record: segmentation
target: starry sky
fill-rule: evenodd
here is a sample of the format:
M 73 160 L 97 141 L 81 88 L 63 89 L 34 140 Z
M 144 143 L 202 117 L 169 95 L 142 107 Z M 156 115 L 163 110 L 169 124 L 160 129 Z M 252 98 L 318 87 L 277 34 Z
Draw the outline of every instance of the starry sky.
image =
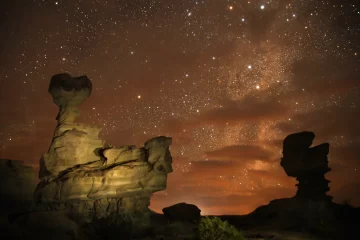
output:
M 180 202 L 196 204 L 205 214 L 246 214 L 276 198 L 291 197 L 296 193 L 296 180 L 286 175 L 280 164 L 283 139 L 289 134 L 301 131 L 313 131 L 316 135 L 314 144 L 330 142 L 329 166 L 333 169 L 325 177 L 331 181 L 329 194 L 339 203 L 349 199 L 354 206 L 360 206 L 360 160 L 360 93 L 360 1 L 338 0 L 114 0 L 14 0 L 0 2 L 0 158 L 23 160 L 38 169 L 40 156 L 48 150 L 56 123 L 57 108 L 47 90 L 52 75 L 66 71 L 74 76 L 86 75 L 93 81 L 93 93 L 81 107 L 82 116 L 76 121 L 102 126 L 101 138 L 117 147 L 124 145 L 141 145 L 150 138 L 161 135 L 171 136 L 174 140 L 171 148 L 174 172 L 169 174 L 167 190 L 153 194 L 150 208 L 159 212 L 164 207 Z

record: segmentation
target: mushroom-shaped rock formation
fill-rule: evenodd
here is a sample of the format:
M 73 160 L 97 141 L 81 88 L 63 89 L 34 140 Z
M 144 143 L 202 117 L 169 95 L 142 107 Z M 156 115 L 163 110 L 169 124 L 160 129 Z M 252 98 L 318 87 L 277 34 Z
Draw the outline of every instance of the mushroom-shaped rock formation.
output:
M 48 152 L 43 155 L 40 161 L 40 181 L 33 196 L 38 209 L 68 209 L 88 212 L 98 217 L 137 211 L 143 213 L 147 211 L 152 193 L 166 189 L 167 174 L 172 172 L 172 160 L 169 148 L 171 144 L 171 138 L 163 136 L 153 138 L 147 141 L 141 149 L 134 146 L 125 146 L 118 148 L 110 148 L 104 147 L 104 142 L 98 136 L 101 129 L 96 127 L 75 123 L 73 121 L 80 111 L 76 108 L 90 96 L 92 84 L 86 76 L 73 78 L 68 74 L 59 74 L 52 77 L 49 89 L 55 103 L 61 108 L 57 118 L 58 122 L 52 142 Z
M 64 73 L 52 76 L 49 88 L 49 92 L 53 97 L 53 102 L 59 106 L 59 112 L 57 118 L 58 122 L 50 148 L 42 157 L 40 161 L 40 170 L 39 175 L 40 179 L 56 175 L 63 171 L 76 165 L 86 164 L 88 162 L 101 160 L 98 150 L 104 148 L 104 141 L 100 140 L 98 136 L 101 128 L 74 123 L 74 119 L 79 116 L 78 106 L 86 100 L 90 96 L 92 88 L 91 81 L 85 76 L 72 78 L 69 74 Z
M 329 181 L 325 179 L 324 175 L 331 170 L 328 166 L 327 156 L 329 152 L 329 144 L 326 143 L 310 148 L 315 137 L 314 132 L 303 132 L 292 134 L 286 137 L 283 142 L 283 157 L 280 163 L 288 176 L 295 177 L 300 182 L 296 185 L 298 188 L 295 198 L 302 198 L 314 200 L 332 200 L 331 196 L 326 195 L 326 192 L 330 190 L 328 186 Z
M 50 85 L 48 91 L 53 97 L 54 103 L 60 107 L 60 111 L 57 120 L 60 122 L 67 122 L 72 123 L 79 113 L 77 107 L 81 104 L 90 96 L 92 89 L 92 84 L 90 80 L 86 76 L 76 77 L 72 77 L 66 73 L 54 75 L 51 79 Z

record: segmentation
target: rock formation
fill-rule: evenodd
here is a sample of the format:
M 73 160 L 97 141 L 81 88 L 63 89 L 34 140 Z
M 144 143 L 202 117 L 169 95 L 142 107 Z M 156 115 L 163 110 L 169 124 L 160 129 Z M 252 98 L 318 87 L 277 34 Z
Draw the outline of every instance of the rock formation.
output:
M 296 186 L 298 187 L 297 193 L 294 197 L 271 200 L 268 205 L 260 206 L 248 215 L 223 218 L 241 229 L 246 230 L 248 234 L 252 235 L 257 234 L 270 233 L 275 230 L 283 232 L 302 232 L 317 236 L 327 240 L 334 239 L 346 239 L 353 235 L 357 231 L 360 226 L 359 216 L 360 208 L 354 208 L 332 202 L 332 197 L 325 194 L 329 189 L 328 185 L 329 181 L 324 178 L 324 174 L 331 170 L 328 166 L 327 156 L 329 152 L 329 144 L 327 143 L 312 147 L 311 146 L 315 137 L 315 133 L 306 131 L 288 135 L 283 142 L 283 156 L 280 163 L 288 176 L 296 177 L 299 182 Z M 291 239 L 289 238 L 280 238 L 283 239 Z
M 43 155 L 40 161 L 40 169 L 39 176 L 42 180 L 48 177 L 55 176 L 61 172 L 76 165 L 86 164 L 88 162 L 101 160 L 98 150 L 104 148 L 104 142 L 98 138 L 101 128 L 74 123 L 74 121 L 79 115 L 78 106 L 86 100 L 90 96 L 92 88 L 91 81 L 85 76 L 73 78 L 68 74 L 59 74 L 52 77 L 48 91 L 53 97 L 54 103 L 59 106 L 59 112 L 57 117 L 58 123 L 54 135 L 52 143 L 48 152 Z
M 195 205 L 191 204 L 189 204 L 182 202 L 184 203 L 179 203 L 162 209 L 162 210 L 164 214 L 165 218 L 171 221 L 186 221 L 193 222 L 199 220 L 201 216 L 200 214 L 201 210 Z
M 34 195 L 34 199 L 38 209 L 69 210 L 80 213 L 85 213 L 92 217 L 99 218 L 133 212 L 147 213 L 150 202 L 150 197 L 154 192 L 166 189 L 167 174 L 172 172 L 172 159 L 169 149 L 171 138 L 162 136 L 151 139 L 145 143 L 141 149 L 134 146 L 124 146 L 119 148 L 105 147 L 103 142 L 98 136 L 100 128 L 73 122 L 79 114 L 78 106 L 90 96 L 92 88 L 91 81 L 85 76 L 72 78 L 69 74 L 59 74 L 52 77 L 49 89 L 49 93 L 53 96 L 53 102 L 59 106 L 58 123 L 48 152 L 43 155 L 40 161 L 40 181 Z
M 288 176 L 295 177 L 300 182 L 296 185 L 298 189 L 295 197 L 298 198 L 314 200 L 332 200 L 331 196 L 326 195 L 326 192 L 330 190 L 328 186 L 329 181 L 325 179 L 324 175 L 331 170 L 328 166 L 327 156 L 329 152 L 329 144 L 326 143 L 310 148 L 315 137 L 315 134 L 311 132 L 301 132 L 299 133 L 291 134 L 284 139 L 283 144 L 283 157 L 280 163 Z
M 17 160 L 0 159 L 0 208 L 2 213 L 7 212 L 18 212 L 28 210 L 31 206 L 34 191 L 36 187 L 38 180 L 37 181 L 35 170 L 30 166 L 25 165 L 23 161 Z

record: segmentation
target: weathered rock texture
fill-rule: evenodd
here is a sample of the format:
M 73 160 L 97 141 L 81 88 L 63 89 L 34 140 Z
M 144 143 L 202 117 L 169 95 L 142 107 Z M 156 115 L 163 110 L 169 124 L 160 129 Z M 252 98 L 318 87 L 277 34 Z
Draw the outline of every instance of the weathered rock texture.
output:
M 325 179 L 324 175 L 331 170 L 328 166 L 327 156 L 329 152 L 329 144 L 326 143 L 310 148 L 315 137 L 315 134 L 311 132 L 302 132 L 288 135 L 283 142 L 283 157 L 280 164 L 284 169 L 287 175 L 292 177 L 296 177 L 299 183 L 296 185 L 298 189 L 295 197 L 313 200 L 332 200 L 331 196 L 326 195 L 326 192 L 330 190 L 328 186 L 329 181 Z
M 89 126 L 82 124 L 74 123 L 75 118 L 79 116 L 78 106 L 86 100 L 90 96 L 92 88 L 91 81 L 85 76 L 73 78 L 68 74 L 59 74 L 52 77 L 49 88 L 49 92 L 53 97 L 53 102 L 59 106 L 59 112 L 57 118 L 58 122 L 50 148 L 42 157 L 40 161 L 40 169 L 39 176 L 41 180 L 47 177 L 55 176 L 61 172 L 76 165 L 86 164 L 88 162 L 101 160 L 98 150 L 104 147 L 104 141 L 100 140 L 98 136 L 101 129 L 97 127 Z
M 54 101 L 60 108 L 57 118 L 58 122 L 49 151 L 43 155 L 40 161 L 40 172 L 39 176 L 41 181 L 38 185 L 34 195 L 35 202 L 39 209 L 54 210 L 70 210 L 77 213 L 88 214 L 90 218 L 95 216 L 99 218 L 126 213 L 132 213 L 136 212 L 143 213 L 147 212 L 152 193 L 166 189 L 167 174 L 172 172 L 172 159 L 169 149 L 171 138 L 162 136 L 151 139 L 145 143 L 141 149 L 134 146 L 124 146 L 119 148 L 105 147 L 103 142 L 98 136 L 101 129 L 83 124 L 74 123 L 74 119 L 80 114 L 77 107 L 89 97 L 92 87 L 91 81 L 85 76 L 73 78 L 67 74 L 59 74 L 52 77 L 49 89 Z

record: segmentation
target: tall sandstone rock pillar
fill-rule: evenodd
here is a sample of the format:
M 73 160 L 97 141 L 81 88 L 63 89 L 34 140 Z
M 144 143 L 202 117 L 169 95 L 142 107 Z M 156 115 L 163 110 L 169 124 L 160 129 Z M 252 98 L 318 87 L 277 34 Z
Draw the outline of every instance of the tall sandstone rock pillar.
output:
M 324 175 L 331 170 L 328 166 L 327 156 L 329 152 L 329 143 L 324 143 L 310 148 L 315 137 L 314 132 L 302 132 L 298 133 L 292 134 L 286 137 L 283 142 L 283 157 L 280 164 L 284 169 L 287 175 L 292 177 L 296 177 L 299 183 L 296 185 L 298 189 L 295 198 L 301 199 L 320 200 L 332 200 L 331 196 L 326 195 L 326 192 L 330 190 L 328 186 L 329 180 L 325 179 Z
M 57 118 L 58 123 L 53 136 L 52 143 L 48 152 L 43 155 L 40 162 L 40 167 L 39 178 L 41 179 L 56 175 L 60 172 L 76 165 L 83 164 L 92 161 L 96 161 L 100 160 L 99 149 L 104 148 L 104 141 L 100 140 L 98 136 L 101 130 L 100 128 L 73 122 L 79 115 L 79 111 L 78 106 L 84 102 L 90 95 L 92 90 L 92 82 L 85 76 L 72 78 L 68 73 L 54 75 L 51 80 L 48 92 L 52 95 L 54 103 L 59 106 L 59 112 Z
M 90 220 L 94 218 L 104 218 L 112 216 L 118 217 L 128 213 L 143 215 L 149 212 L 150 197 L 152 193 L 166 189 L 167 177 L 168 173 L 172 172 L 172 159 L 169 148 L 172 141 L 170 137 L 161 136 L 150 139 L 140 148 L 130 145 L 117 148 L 111 147 L 104 147 L 104 141 L 99 138 L 100 128 L 73 122 L 79 114 L 78 106 L 90 96 L 92 89 L 92 83 L 86 76 L 78 77 L 73 77 L 65 73 L 52 76 L 48 92 L 53 96 L 54 103 L 59 106 L 58 123 L 56 127 L 50 148 L 42 157 L 40 161 L 40 182 L 35 190 L 34 199 L 37 209 L 54 210 L 67 210 L 71 212 L 76 212 Z

